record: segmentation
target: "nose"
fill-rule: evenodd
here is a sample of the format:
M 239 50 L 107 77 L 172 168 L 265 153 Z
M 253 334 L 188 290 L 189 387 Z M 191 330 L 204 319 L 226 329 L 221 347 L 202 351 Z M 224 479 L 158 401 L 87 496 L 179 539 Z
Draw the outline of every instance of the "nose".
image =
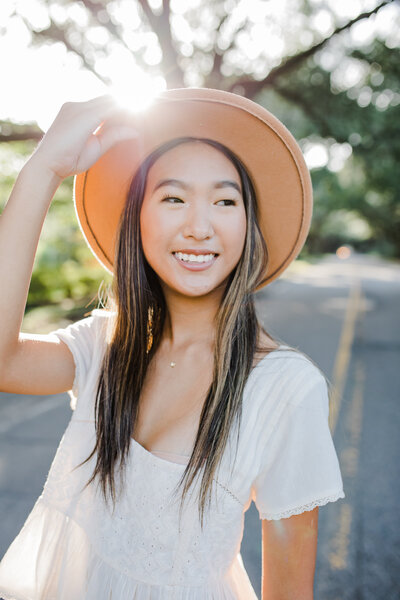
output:
M 214 235 L 214 230 L 209 207 L 194 202 L 193 205 L 188 207 L 183 231 L 184 237 L 191 238 L 198 240 L 209 239 Z

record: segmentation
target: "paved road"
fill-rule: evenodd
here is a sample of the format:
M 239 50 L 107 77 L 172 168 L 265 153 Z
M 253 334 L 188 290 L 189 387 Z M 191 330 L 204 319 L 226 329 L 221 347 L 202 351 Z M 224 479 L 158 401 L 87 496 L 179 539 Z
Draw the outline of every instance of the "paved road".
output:
M 400 405 L 400 313 L 400 265 L 360 256 L 343 261 L 331 256 L 312 266 L 294 265 L 285 275 L 257 295 L 258 312 L 268 332 L 305 352 L 319 364 L 334 385 L 330 419 L 330 425 L 342 470 L 346 498 L 319 509 L 319 535 L 315 590 L 315 600 L 398 600 L 400 596 Z M 0 557 L 18 532 L 41 490 L 52 459 L 70 415 L 67 395 L 36 397 L 1 394 L 0 408 Z M 246 514 L 242 556 L 255 590 L 260 598 L 261 566 L 261 526 L 256 508 L 253 503 Z

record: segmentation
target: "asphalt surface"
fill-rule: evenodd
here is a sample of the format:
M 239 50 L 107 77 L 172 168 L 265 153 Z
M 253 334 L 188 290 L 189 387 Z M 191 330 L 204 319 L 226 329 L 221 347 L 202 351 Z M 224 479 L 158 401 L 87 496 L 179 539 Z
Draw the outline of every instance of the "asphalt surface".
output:
M 341 468 L 346 497 L 319 509 L 318 553 L 315 580 L 315 600 L 400 600 L 400 285 L 400 264 L 356 255 L 342 261 L 332 255 L 312 266 L 295 265 L 280 278 L 258 293 L 256 302 L 260 318 L 269 333 L 304 352 L 316 362 L 332 382 L 333 395 L 330 412 L 330 425 Z M 20 530 L 41 491 L 57 447 L 71 415 L 68 396 L 27 396 L 0 394 L 0 557 Z M 255 505 L 251 505 L 245 516 L 245 528 L 241 551 L 244 563 L 257 595 L 261 599 L 261 523 Z

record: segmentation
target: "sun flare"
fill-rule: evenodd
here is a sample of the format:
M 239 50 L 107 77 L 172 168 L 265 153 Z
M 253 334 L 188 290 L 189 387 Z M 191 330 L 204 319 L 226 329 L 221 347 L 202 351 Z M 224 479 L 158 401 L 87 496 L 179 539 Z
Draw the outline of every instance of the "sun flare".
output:
M 158 94 L 166 89 L 165 80 L 162 78 L 147 77 L 143 76 L 140 81 L 130 82 L 123 85 L 113 85 L 110 89 L 110 93 L 121 107 L 132 112 L 140 112 L 147 109 L 152 103 Z

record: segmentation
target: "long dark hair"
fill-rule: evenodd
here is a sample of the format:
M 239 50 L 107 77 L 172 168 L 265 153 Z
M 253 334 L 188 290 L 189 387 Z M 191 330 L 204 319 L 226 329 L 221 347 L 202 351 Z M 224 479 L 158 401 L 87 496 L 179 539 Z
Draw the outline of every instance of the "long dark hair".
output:
M 180 509 L 187 492 L 200 471 L 204 468 L 199 495 L 199 514 L 202 527 L 206 500 L 210 504 L 213 478 L 226 446 L 229 434 L 235 422 L 238 422 L 237 437 L 239 437 L 243 391 L 257 351 L 260 332 L 264 331 L 257 320 L 253 295 L 266 270 L 268 258 L 267 248 L 258 224 L 256 196 L 251 180 L 242 162 L 225 146 L 211 139 L 186 137 L 175 139 L 159 147 L 143 161 L 132 180 L 125 207 L 121 218 L 116 248 L 115 273 L 109 306 L 115 311 L 116 317 L 111 340 L 106 350 L 99 377 L 95 408 L 96 443 L 92 452 L 85 462 L 96 454 L 97 462 L 88 486 L 98 475 L 105 500 L 109 494 L 114 504 L 116 499 L 115 480 L 116 467 L 123 472 L 137 422 L 140 396 L 148 367 L 160 344 L 167 311 L 164 295 L 157 275 L 147 262 L 143 252 L 140 227 L 140 215 L 149 169 L 161 155 L 180 144 L 197 140 L 212 146 L 221 152 L 233 163 L 240 177 L 246 214 L 247 229 L 245 242 L 241 258 L 229 277 L 215 321 L 215 345 L 212 383 L 205 398 L 192 454 L 177 487 L 183 486 Z

